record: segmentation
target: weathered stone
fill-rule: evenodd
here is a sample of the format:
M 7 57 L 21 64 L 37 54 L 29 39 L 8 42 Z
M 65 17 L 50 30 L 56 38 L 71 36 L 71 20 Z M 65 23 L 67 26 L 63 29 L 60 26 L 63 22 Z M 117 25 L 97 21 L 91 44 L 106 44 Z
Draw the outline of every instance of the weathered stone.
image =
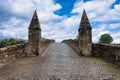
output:
M 106 59 L 106 60 L 111 62 L 114 63 L 118 63 L 120 66 L 119 60 L 120 62 L 120 46 L 116 46 L 105 44 L 94 44 L 92 45 L 93 49 L 93 56 L 102 57 L 100 58 Z
M 6 59 L 4 58 L 2 60 L 4 64 L 6 61 Z
M 31 53 L 33 53 L 31 46 L 28 44 L 25 49 L 25 52 L 27 56 L 33 56 L 35 55 Z
M 39 54 L 40 46 L 41 34 L 41 30 L 38 17 L 37 14 L 37 12 L 35 11 L 32 18 L 29 28 L 29 33 L 28 37 L 29 45 L 31 47 L 28 47 L 32 49 L 27 49 L 31 51 L 27 51 L 28 53 L 26 54 L 31 55 L 29 54 L 34 55 L 38 55 Z
M 6 58 L 8 58 L 8 55 L 3 56 Z
M 75 53 L 70 47 L 63 43 L 56 43 L 51 45 L 50 45 L 42 56 L 42 58 L 39 54 L 39 56 L 35 58 L 31 57 L 22 59 L 19 59 L 5 67 L 1 69 L 0 70 L 0 80 L 16 79 L 25 80 L 119 80 L 120 78 L 118 79 L 109 79 L 118 76 L 120 73 L 120 72 L 119 68 L 116 68 L 112 65 L 105 61 L 98 58 L 86 57 L 80 56 Z
M 22 56 L 23 55 L 25 55 L 24 51 L 25 49 L 25 45 L 27 44 L 22 44 L 20 45 L 15 45 L 7 47 L 1 48 L 0 49 L 0 53 L 1 51 L 0 56 L 0 64 L 6 64 Z M 22 51 L 23 51 L 23 52 L 22 53 Z
M 92 29 L 87 16 L 85 11 L 84 9 L 83 14 L 81 20 L 80 26 L 78 32 L 79 32 L 78 36 L 79 35 L 78 37 L 79 41 L 79 45 L 80 53 L 81 53 L 86 56 L 88 56 L 92 55 L 92 34 L 91 29 Z
M 98 57 L 110 62 L 118 65 L 119 67 L 120 65 L 120 46 L 108 44 L 103 44 L 93 43 L 92 46 L 92 56 L 94 57 Z M 65 40 L 61 42 L 68 44 L 71 48 L 73 48 L 76 53 L 79 53 L 78 42 L 79 41 L 73 40 Z

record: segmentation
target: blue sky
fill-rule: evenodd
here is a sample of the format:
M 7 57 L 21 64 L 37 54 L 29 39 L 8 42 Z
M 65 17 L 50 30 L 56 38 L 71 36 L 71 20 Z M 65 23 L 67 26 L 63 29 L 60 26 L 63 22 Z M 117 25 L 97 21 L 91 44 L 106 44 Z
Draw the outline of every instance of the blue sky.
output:
M 0 0 L 0 39 L 7 38 L 19 38 L 28 39 L 28 28 L 33 14 L 36 8 L 38 14 L 40 23 L 42 30 L 42 37 L 48 38 L 50 39 L 54 39 L 58 42 L 59 42 L 65 39 L 72 39 L 76 38 L 77 34 L 78 34 L 78 30 L 82 14 L 83 10 L 85 9 L 87 13 L 88 17 L 92 27 L 92 31 L 93 39 L 92 37 L 93 42 L 98 42 L 100 35 L 105 34 L 103 33 L 108 33 L 112 36 L 114 40 L 113 43 L 120 43 L 120 1 L 118 0 L 43 0 Z

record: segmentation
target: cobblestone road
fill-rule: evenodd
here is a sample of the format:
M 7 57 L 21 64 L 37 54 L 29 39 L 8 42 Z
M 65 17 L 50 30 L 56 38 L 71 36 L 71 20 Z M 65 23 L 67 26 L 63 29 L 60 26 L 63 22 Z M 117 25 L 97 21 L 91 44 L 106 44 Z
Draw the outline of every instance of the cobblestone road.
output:
M 54 43 L 45 51 L 43 55 L 36 57 L 32 57 L 21 59 L 19 59 L 12 63 L 0 69 L 0 80 L 110 80 L 108 79 L 112 77 L 119 76 L 120 75 L 119 72 L 120 70 L 117 70 L 116 67 L 112 66 L 112 64 L 106 62 L 100 59 L 78 56 L 70 47 L 63 43 Z

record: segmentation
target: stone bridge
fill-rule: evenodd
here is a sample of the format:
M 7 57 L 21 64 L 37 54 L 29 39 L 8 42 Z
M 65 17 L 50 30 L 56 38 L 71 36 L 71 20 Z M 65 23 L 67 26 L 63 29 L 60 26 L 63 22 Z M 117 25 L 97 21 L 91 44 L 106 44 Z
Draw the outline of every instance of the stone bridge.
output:
M 76 54 L 73 49 L 66 44 L 64 43 L 54 43 L 49 46 L 44 52 L 43 54 L 41 51 L 42 46 L 41 37 L 41 30 L 37 14 L 36 10 L 31 21 L 29 28 L 28 42 L 30 42 L 26 45 L 22 45 L 25 47 L 18 46 L 17 48 L 15 46 L 14 50 L 17 52 L 13 54 L 19 56 L 23 54 L 21 53 L 25 53 L 25 55 L 38 55 L 35 57 L 31 56 L 27 57 L 25 57 L 14 60 L 14 62 L 3 67 L 0 67 L 0 80 L 120 80 L 120 68 L 106 61 L 99 58 L 92 57 L 93 53 L 92 44 L 92 38 L 91 27 L 87 16 L 85 11 L 84 9 L 83 14 L 80 26 L 78 32 L 79 32 L 78 37 L 79 37 L 78 44 L 78 50 L 79 48 L 78 54 Z M 9 56 L 9 50 L 12 48 L 7 48 L 7 49 L 5 52 L 1 50 L 0 51 L 0 55 L 3 54 L 2 59 L 3 57 L 3 61 L 6 57 L 7 59 Z M 21 50 L 16 51 L 15 49 L 19 49 Z M 85 56 L 81 56 L 79 54 L 81 54 Z M 4 54 L 8 54 L 8 55 L 6 55 L 4 56 Z M 91 57 L 86 57 L 86 56 L 90 56 Z M 120 48 L 116 49 L 116 50 L 120 49 Z M 19 55 L 17 54 L 20 53 Z
M 119 76 L 120 76 L 120 70 L 117 69 L 115 65 L 114 67 L 112 64 L 100 59 L 96 58 L 80 56 L 74 52 L 72 48 L 71 48 L 67 45 L 63 43 L 54 43 L 53 45 L 52 43 L 42 55 L 38 55 L 37 57 L 30 57 L 19 59 L 18 59 L 12 63 L 0 69 L 0 80 L 112 80 L 117 80 L 116 77 Z

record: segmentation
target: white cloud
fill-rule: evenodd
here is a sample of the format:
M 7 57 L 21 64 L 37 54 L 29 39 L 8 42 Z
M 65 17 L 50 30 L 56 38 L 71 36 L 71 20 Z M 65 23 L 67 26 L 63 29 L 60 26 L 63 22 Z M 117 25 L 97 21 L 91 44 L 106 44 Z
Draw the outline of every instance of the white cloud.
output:
M 119 32 L 113 33 L 111 33 L 111 35 L 113 38 L 113 43 L 120 43 L 120 30 Z
M 115 35 L 116 32 L 114 32 L 111 30 L 109 29 L 114 29 L 119 28 L 120 23 L 113 23 L 111 22 L 120 21 L 120 13 L 119 15 L 120 11 L 120 4 L 115 4 L 114 7 L 113 4 L 116 0 L 94 0 L 85 2 L 82 0 L 78 0 L 75 4 L 73 9 L 71 13 L 77 13 L 81 15 L 82 15 L 82 11 L 85 9 L 87 13 L 88 17 L 90 21 L 93 25 L 92 26 L 93 30 L 92 31 L 93 39 L 92 37 L 93 42 L 98 42 L 99 39 L 102 34 L 107 33 L 111 34 L 113 37 L 113 33 Z M 120 38 L 118 34 L 117 37 L 114 36 L 113 39 L 114 37 L 114 43 L 116 40 L 116 44 L 118 41 L 118 43 L 120 42 Z M 78 16 L 80 15 L 76 15 L 76 19 L 77 17 Z M 113 7 L 113 10 L 112 7 L 111 9 L 112 5 Z M 98 23 L 96 24 L 93 23 Z M 119 32 L 117 32 L 118 33 L 119 35 Z
M 109 25 L 111 29 L 113 29 L 120 28 L 120 23 L 113 23 L 115 24 L 111 24 Z
M 46 19 L 47 17 L 50 18 L 58 17 L 56 14 L 55 16 L 53 12 L 60 9 L 62 7 L 58 4 L 55 4 L 53 0 L 43 0 L 45 1 L 39 0 L 28 0 L 30 1 L 26 0 L 7 0 L 3 1 L 3 0 L 1 2 L 1 4 L 6 4 L 1 6 L 4 6 L 2 7 L 9 11 L 10 12 L 15 15 L 27 17 L 30 17 L 33 13 L 33 12 L 35 9 L 39 12 L 37 13 L 41 13 L 38 15 L 42 15 L 40 16 L 43 20 L 43 18 Z
M 1 5 L 13 15 L 12 16 L 9 21 L 3 22 L 2 22 L 0 26 L 4 26 L 5 29 L 0 30 L 0 34 L 1 33 L 5 36 L 9 36 L 13 37 L 24 38 L 26 39 L 28 35 L 28 27 L 34 11 L 36 8 L 39 17 L 40 23 L 42 30 L 42 37 L 48 38 L 50 39 L 54 39 L 59 42 L 60 41 L 64 40 L 62 39 L 67 39 L 72 38 L 70 39 L 76 38 L 82 14 L 83 9 L 86 9 L 86 11 L 91 23 L 96 23 L 98 22 L 100 24 L 92 25 L 93 29 L 92 31 L 93 33 L 93 42 L 97 42 L 100 36 L 101 35 L 105 33 L 109 33 L 113 36 L 116 34 L 111 32 L 113 31 L 109 31 L 109 27 L 110 29 L 114 29 L 119 28 L 120 23 L 110 23 L 113 21 L 120 21 L 120 14 L 117 13 L 120 13 L 120 4 L 115 4 L 113 7 L 113 9 L 111 9 L 112 4 L 116 1 L 114 0 L 95 0 L 84 2 L 83 0 L 79 0 L 75 3 L 72 12 L 71 10 L 71 14 L 74 13 L 78 13 L 78 14 L 70 16 L 70 17 L 56 15 L 54 12 L 62 8 L 63 7 L 59 4 L 54 3 L 54 0 L 43 0 L 45 1 L 39 0 L 5 0 L 7 1 L 2 0 L 0 4 L 7 4 L 5 5 Z M 118 34 L 117 37 L 114 37 L 114 43 L 115 41 L 119 42 L 120 38 Z M 20 16 L 28 18 L 26 19 L 28 20 L 21 18 L 22 17 Z M 17 14 L 17 18 L 16 16 Z M 119 33 L 118 31 L 117 33 Z
M 110 33 L 106 28 L 107 24 L 102 24 L 104 25 L 98 25 L 98 27 L 92 29 L 92 34 L 93 32 L 92 37 L 93 35 L 92 40 L 92 41 L 96 43 L 97 42 L 98 42 L 101 35 L 106 33 Z
M 43 29 L 42 36 L 46 37 L 46 38 L 49 38 L 49 39 L 55 39 L 58 42 L 62 41 L 62 40 L 64 40 L 64 39 L 72 39 L 75 38 L 77 34 L 75 33 L 77 29 L 75 30 L 75 28 L 76 26 L 72 25 L 72 27 L 70 26 L 69 27 L 65 27 L 67 25 L 64 23 L 64 20 L 62 22 L 59 22 L 59 23 L 53 23 L 48 25 L 47 23 L 46 27 L 44 27 L 46 25 L 42 26 L 42 29 Z M 68 24 L 71 24 L 71 23 L 68 23 Z M 49 28 L 46 28 L 46 27 L 49 27 Z M 44 27 L 44 28 L 43 27 Z
M 72 13 L 77 13 L 81 14 L 81 13 L 83 10 L 84 8 L 86 10 L 91 21 L 108 22 L 106 21 L 116 20 L 120 20 L 120 14 L 117 13 L 120 12 L 120 7 L 119 9 L 120 5 L 120 4 L 118 4 L 114 5 L 114 9 L 111 9 L 112 4 L 116 1 L 114 0 L 94 0 L 86 2 L 83 2 L 83 0 L 78 1 L 80 2 L 76 2 L 76 3 L 73 10 L 72 9 Z
M 8 0 L 4 1 L 2 0 L 1 3 L 1 4 L 5 4 L 7 5 L 2 5 L 2 7 L 6 9 L 6 10 L 12 14 L 12 17 L 7 21 L 1 23 L 1 26 L 4 26 L 5 29 L 0 30 L 1 33 L 5 36 L 16 37 L 23 38 L 27 38 L 28 27 L 30 22 L 30 18 L 32 18 L 33 13 L 35 9 L 37 10 L 40 22 L 43 29 L 41 30 L 43 31 L 42 34 L 46 36 L 48 35 L 50 36 L 54 36 L 55 34 L 55 29 L 52 31 L 53 28 L 56 28 L 52 26 L 54 25 L 54 21 L 57 21 L 58 19 L 62 19 L 62 17 L 55 14 L 54 15 L 54 11 L 58 10 L 63 7 L 60 6 L 62 5 L 56 4 L 55 4 L 53 0 L 43 0 L 45 1 L 39 0 L 28 0 L 30 1 L 24 0 Z M 21 16 L 29 18 L 28 20 L 24 19 L 21 18 Z M 15 16 L 17 15 L 18 17 Z
M 9 21 L 5 22 L 4 22 L 0 25 L 4 27 L 4 29 L 2 29 L 1 28 L 0 33 L 2 33 L 3 36 L 8 37 L 18 38 L 22 38 L 27 39 L 28 31 L 28 22 L 22 19 L 17 19 L 19 18 L 12 17 Z
M 116 4 L 114 7 L 114 9 L 120 11 L 120 4 Z

